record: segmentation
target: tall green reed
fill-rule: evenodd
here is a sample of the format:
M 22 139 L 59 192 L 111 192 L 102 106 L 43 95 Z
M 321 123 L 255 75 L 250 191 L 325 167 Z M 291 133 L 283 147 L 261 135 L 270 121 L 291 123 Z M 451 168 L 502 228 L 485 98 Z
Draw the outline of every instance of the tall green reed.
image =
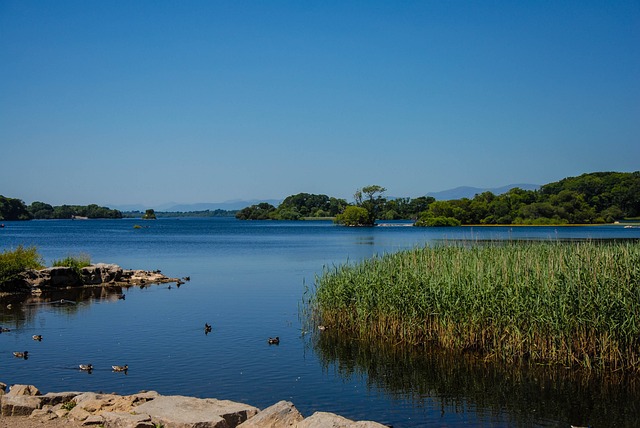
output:
M 410 250 L 374 257 L 356 264 L 347 264 L 325 269 L 322 275 L 316 278 L 316 289 L 308 303 L 318 323 L 331 325 L 360 339 L 382 339 L 393 344 L 431 346 L 479 352 L 487 359 L 548 363 L 640 371 L 640 244 L 625 242 L 554 242 L 475 243 L 471 245 L 451 244 Z

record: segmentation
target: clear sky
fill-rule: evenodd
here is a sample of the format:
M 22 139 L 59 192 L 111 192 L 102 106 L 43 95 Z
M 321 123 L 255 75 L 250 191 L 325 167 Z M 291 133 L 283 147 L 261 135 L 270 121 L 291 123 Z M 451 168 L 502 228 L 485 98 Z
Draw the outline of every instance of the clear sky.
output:
M 414 197 L 459 186 L 494 187 L 515 183 L 543 184 L 587 172 L 640 170 L 640 1 L 541 0 L 537 1 L 330 1 L 194 1 L 0 0 L 0 194 L 30 203 L 114 205 L 213 202 L 241 199 L 278 199 L 303 191 L 350 199 L 356 189 L 373 184 L 387 187 L 387 195 Z

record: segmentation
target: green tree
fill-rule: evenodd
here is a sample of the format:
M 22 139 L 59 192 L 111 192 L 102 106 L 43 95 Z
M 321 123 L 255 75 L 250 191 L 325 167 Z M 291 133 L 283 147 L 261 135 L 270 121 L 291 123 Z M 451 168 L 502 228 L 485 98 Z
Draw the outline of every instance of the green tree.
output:
M 342 212 L 347 205 L 346 201 L 342 199 L 338 199 L 324 195 L 320 195 L 303 193 L 289 196 L 283 200 L 271 217 L 279 220 L 299 220 L 305 217 L 332 217 Z
M 50 219 L 53 217 L 54 209 L 52 205 L 41 202 L 33 202 L 28 208 L 28 209 L 32 216 L 36 219 Z
M 368 215 L 366 223 L 361 225 L 366 225 L 371 226 L 375 225 L 375 221 L 379 216 L 380 212 L 386 201 L 381 195 L 387 190 L 385 188 L 377 185 L 370 185 L 356 191 L 354 198 L 357 206 L 363 208 L 367 211 Z
M 3 197 L 5 196 L 0 195 L 0 220 L 28 220 L 32 219 L 32 215 L 28 210 L 23 201 L 18 199 Z
M 156 219 L 156 215 L 154 209 L 147 209 L 142 217 L 143 220 L 154 220 Z
M 340 224 L 346 226 L 371 226 L 370 222 L 370 214 L 366 208 L 351 205 L 346 207 L 342 214 L 337 215 L 335 219 L 335 223 Z
M 272 214 L 277 210 L 274 206 L 266 202 L 262 202 L 245 208 L 241 210 L 236 214 L 236 218 L 242 220 L 265 220 L 272 219 Z
M 429 214 L 429 212 L 424 212 L 420 217 L 414 224 L 414 226 L 421 227 L 451 227 L 460 226 L 461 222 L 457 219 L 452 217 L 440 216 L 434 217 Z

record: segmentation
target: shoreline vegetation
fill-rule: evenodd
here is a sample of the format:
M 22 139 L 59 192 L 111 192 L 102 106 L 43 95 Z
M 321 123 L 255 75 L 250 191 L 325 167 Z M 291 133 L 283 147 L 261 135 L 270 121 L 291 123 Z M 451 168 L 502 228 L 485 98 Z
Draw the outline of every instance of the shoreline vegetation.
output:
M 545 242 L 462 243 L 420 248 L 372 258 L 359 263 L 327 268 L 316 279 L 315 288 L 304 304 L 311 325 L 338 331 L 364 343 L 380 341 L 396 346 L 423 349 L 433 347 L 473 354 L 486 360 L 551 365 L 607 371 L 640 372 L 640 244 L 636 242 Z
M 448 227 L 464 225 L 550 225 L 605 224 L 626 219 L 637 219 L 640 215 L 640 171 L 631 173 L 603 172 L 584 174 L 578 177 L 571 177 L 541 186 L 538 190 L 524 190 L 516 187 L 502 194 L 496 195 L 488 191 L 476 195 L 472 198 L 464 198 L 453 200 L 437 200 L 429 196 L 388 199 L 382 195 L 387 189 L 377 185 L 366 186 L 355 191 L 353 203 L 323 195 L 302 193 L 288 197 L 277 207 L 265 202 L 246 207 L 236 214 L 236 218 L 243 220 L 303 220 L 312 217 L 333 217 L 336 223 L 346 226 L 370 227 L 376 225 L 376 221 L 413 220 L 416 227 Z
M 83 254 L 75 256 L 70 255 L 62 259 L 55 260 L 50 268 L 45 267 L 42 258 L 35 247 L 27 247 L 19 246 L 13 250 L 6 250 L 0 253 L 0 296 L 6 294 L 39 294 L 45 291 L 52 291 L 69 288 L 92 287 L 114 287 L 145 286 L 153 284 L 174 283 L 178 286 L 189 280 L 189 277 L 179 278 L 169 278 L 159 270 L 153 271 L 122 269 L 119 265 L 101 263 L 91 264 L 90 256 Z
M 430 227 L 468 225 L 551 225 L 606 224 L 622 220 L 640 220 L 640 171 L 630 173 L 616 172 L 600 172 L 588 173 L 543 185 L 537 190 L 524 190 L 516 187 L 497 195 L 487 190 L 472 197 L 450 200 L 437 200 L 429 195 L 415 198 L 387 198 L 382 196 L 386 189 L 378 185 L 366 186 L 355 191 L 353 203 L 331 196 L 304 193 L 288 196 L 276 207 L 265 201 L 239 210 L 211 210 L 188 212 L 155 212 L 152 217 L 234 217 L 241 220 L 288 220 L 333 219 L 336 223 L 347 226 L 376 226 L 376 221 L 403 220 L 413 220 L 415 226 Z M 70 205 L 54 206 L 41 202 L 34 202 L 27 207 L 22 200 L 0 196 L 0 221 L 41 219 L 149 218 L 150 209 L 143 213 L 138 211 L 122 212 L 93 204 L 86 206 Z

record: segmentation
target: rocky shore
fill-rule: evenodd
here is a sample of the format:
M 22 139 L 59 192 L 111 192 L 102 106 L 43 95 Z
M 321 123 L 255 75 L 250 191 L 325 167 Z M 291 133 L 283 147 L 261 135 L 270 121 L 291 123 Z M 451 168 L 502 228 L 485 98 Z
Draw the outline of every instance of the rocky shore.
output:
M 124 269 L 115 264 L 98 263 L 79 269 L 68 267 L 51 267 L 39 270 L 28 270 L 21 273 L 13 280 L 0 284 L 0 293 L 37 294 L 47 291 L 52 291 L 77 287 L 96 287 L 145 285 L 167 283 L 183 284 L 186 278 L 171 278 L 166 276 L 159 271 L 131 270 Z
M 34 385 L 12 385 L 7 393 L 7 385 L 0 382 L 0 427 L 30 428 L 39 427 L 49 428 L 68 427 L 141 428 L 283 428 L 318 428 L 323 427 L 346 428 L 385 428 L 385 425 L 370 421 L 353 421 L 332 413 L 316 412 L 305 418 L 290 401 L 282 401 L 262 410 L 247 404 L 209 398 L 202 399 L 184 396 L 164 396 L 152 391 L 145 391 L 131 395 L 106 394 L 89 392 L 63 392 L 42 394 Z

